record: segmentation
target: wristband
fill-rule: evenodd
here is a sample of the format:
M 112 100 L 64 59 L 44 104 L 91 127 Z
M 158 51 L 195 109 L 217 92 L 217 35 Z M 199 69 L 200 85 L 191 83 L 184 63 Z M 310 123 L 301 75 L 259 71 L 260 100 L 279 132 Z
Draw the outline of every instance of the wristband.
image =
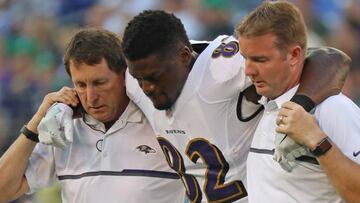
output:
M 25 124 L 21 129 L 20 132 L 21 133 L 25 135 L 27 139 L 28 139 L 34 142 L 38 143 L 39 141 L 38 134 L 35 133 L 29 130 L 26 126 Z

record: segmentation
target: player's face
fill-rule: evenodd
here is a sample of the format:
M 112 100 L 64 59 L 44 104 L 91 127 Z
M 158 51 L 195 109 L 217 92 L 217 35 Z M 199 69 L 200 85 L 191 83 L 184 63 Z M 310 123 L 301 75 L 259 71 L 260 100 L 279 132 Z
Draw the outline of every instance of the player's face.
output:
M 171 57 L 160 57 L 159 54 L 153 54 L 145 58 L 134 61 L 127 60 L 127 64 L 129 69 L 129 73 L 137 80 L 144 93 L 150 98 L 153 103 L 154 107 L 160 110 L 165 110 L 171 108 L 176 101 L 180 94 L 182 90 L 188 75 L 189 71 L 189 66 L 191 59 L 191 52 L 186 48 L 180 51 Z
M 119 117 L 129 101 L 125 91 L 125 82 L 124 80 L 125 76 L 124 71 L 118 74 L 111 70 L 109 68 L 105 60 L 103 58 L 100 64 L 88 65 L 83 63 L 79 64 L 75 64 L 70 60 L 70 69 L 71 77 L 80 100 L 86 112 L 96 119 L 102 122 L 108 122 L 119 118 Z
M 271 99 L 274 99 L 284 93 L 298 83 L 299 76 L 296 72 L 294 65 L 298 57 L 293 55 L 294 50 L 292 46 L 289 46 L 288 50 L 280 50 L 275 46 L 276 38 L 273 34 L 268 34 L 257 37 L 253 37 L 249 38 L 242 36 L 239 37 L 240 53 L 245 57 L 245 74 L 249 76 L 256 88 L 257 93 Z

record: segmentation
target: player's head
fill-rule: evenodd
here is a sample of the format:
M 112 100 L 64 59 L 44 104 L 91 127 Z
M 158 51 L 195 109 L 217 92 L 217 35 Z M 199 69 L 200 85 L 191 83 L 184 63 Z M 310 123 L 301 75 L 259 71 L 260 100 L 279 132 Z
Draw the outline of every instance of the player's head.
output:
M 84 110 L 96 119 L 102 122 L 109 122 L 119 118 L 124 108 L 128 103 L 128 98 L 125 89 L 125 74 L 126 64 L 122 54 L 121 41 L 115 34 L 105 30 L 99 29 L 84 29 L 76 33 L 68 44 L 65 51 L 64 58 L 65 67 L 72 80 Z
M 128 24 L 124 32 L 122 47 L 130 73 L 134 78 L 138 80 L 140 86 L 144 92 L 152 101 L 155 107 L 161 110 L 170 108 L 175 102 L 180 94 L 192 65 L 193 60 L 192 49 L 183 25 L 179 19 L 172 14 L 167 13 L 163 11 L 157 11 L 147 10 L 134 17 Z
M 245 73 L 251 78 L 254 83 L 258 93 L 272 99 L 276 98 L 297 84 L 299 81 L 306 53 L 306 30 L 303 18 L 299 10 L 291 3 L 284 1 L 268 1 L 263 3 L 242 20 L 236 28 L 236 32 L 239 38 L 240 52 L 246 59 L 246 65 Z

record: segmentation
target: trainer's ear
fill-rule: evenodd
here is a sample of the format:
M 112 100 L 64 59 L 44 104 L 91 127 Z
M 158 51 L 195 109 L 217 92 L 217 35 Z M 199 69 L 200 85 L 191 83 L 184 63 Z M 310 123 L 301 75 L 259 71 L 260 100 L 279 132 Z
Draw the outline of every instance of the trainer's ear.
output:
M 299 45 L 295 46 L 291 47 L 291 48 L 288 55 L 288 59 L 290 63 L 291 68 L 292 67 L 296 67 L 295 66 L 300 63 L 304 60 L 304 57 L 302 55 L 302 49 Z

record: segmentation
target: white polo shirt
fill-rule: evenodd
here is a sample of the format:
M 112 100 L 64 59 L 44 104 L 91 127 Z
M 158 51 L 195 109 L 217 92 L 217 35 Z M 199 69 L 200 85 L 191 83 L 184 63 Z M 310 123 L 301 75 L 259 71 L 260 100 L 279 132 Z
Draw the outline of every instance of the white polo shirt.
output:
M 183 203 L 185 191 L 178 176 L 167 164 L 163 153 L 147 120 L 136 106 L 131 101 L 125 111 L 109 130 L 105 132 L 105 126 L 88 115 L 74 120 L 74 142 L 63 150 L 38 143 L 32 154 L 26 172 L 26 177 L 32 192 L 50 185 L 58 178 L 62 186 L 62 200 L 66 203 L 97 203 L 101 202 L 112 203 L 141 203 L 145 202 L 164 203 L 174 202 Z
M 325 173 L 319 165 L 305 162 L 296 161 L 296 166 L 291 173 L 284 171 L 277 162 L 273 160 L 273 156 L 275 145 L 275 139 L 276 117 L 282 104 L 290 100 L 297 90 L 298 85 L 274 100 L 266 102 L 266 98 L 262 98 L 265 104 L 265 111 L 255 132 L 247 162 L 247 169 L 249 200 L 250 203 L 262 203 L 266 202 L 277 203 L 333 203 L 344 202 L 337 193 L 329 181 Z M 354 152 L 360 151 L 360 110 L 352 101 L 340 93 L 327 99 L 316 107 L 315 114 L 321 128 L 341 150 L 344 154 L 355 162 L 360 163 L 360 156 L 355 156 Z
M 128 94 L 143 111 L 152 124 L 157 135 L 161 146 L 165 153 L 172 168 L 177 171 L 183 179 L 189 199 L 194 202 L 247 202 L 246 181 L 246 160 L 249 150 L 251 141 L 259 116 L 247 122 L 240 122 L 237 116 L 237 103 L 240 92 L 250 85 L 250 81 L 244 74 L 244 60 L 239 53 L 237 40 L 231 36 L 220 36 L 213 41 L 208 46 L 198 57 L 194 64 L 180 95 L 171 110 L 165 111 L 156 110 L 150 100 L 146 97 L 136 81 L 131 75 L 127 72 L 126 85 Z M 244 102 L 243 112 L 249 115 L 257 110 L 259 106 Z

